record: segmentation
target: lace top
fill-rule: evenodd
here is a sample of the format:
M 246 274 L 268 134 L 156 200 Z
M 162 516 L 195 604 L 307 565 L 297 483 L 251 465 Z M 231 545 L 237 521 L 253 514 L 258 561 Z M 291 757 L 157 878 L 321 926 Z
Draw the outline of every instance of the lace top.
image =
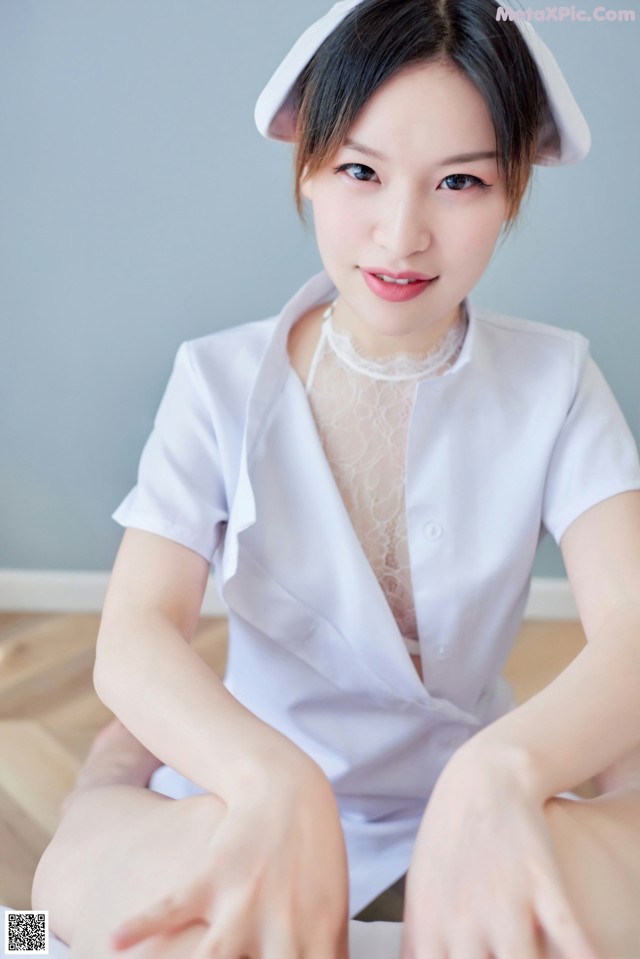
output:
M 438 344 L 426 353 L 397 353 L 379 359 L 367 356 L 349 334 L 336 330 L 332 319 L 335 303 L 326 310 L 306 387 L 306 391 L 324 450 L 359 541 L 383 591 L 410 653 L 416 655 L 420 652 L 411 580 L 405 512 L 405 464 L 408 429 L 418 381 L 442 373 L 455 362 L 464 341 L 468 322 L 466 313 Z

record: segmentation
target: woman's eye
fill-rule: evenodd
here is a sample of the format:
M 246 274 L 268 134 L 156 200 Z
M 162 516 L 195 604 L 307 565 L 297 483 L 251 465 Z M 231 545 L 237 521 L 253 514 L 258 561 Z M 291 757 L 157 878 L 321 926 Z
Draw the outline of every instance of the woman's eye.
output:
M 470 186 L 478 186 L 484 189 L 489 188 L 487 184 L 479 178 L 475 176 L 467 174 L 452 174 L 443 179 L 442 183 L 447 184 L 446 191 L 462 192 L 469 188 L 462 185 L 465 181 L 470 182 Z
M 343 172 L 347 173 L 350 178 L 360 181 L 369 182 L 372 178 L 376 176 L 375 171 L 371 168 L 365 165 L 358 163 L 345 163 L 335 169 L 337 173 Z

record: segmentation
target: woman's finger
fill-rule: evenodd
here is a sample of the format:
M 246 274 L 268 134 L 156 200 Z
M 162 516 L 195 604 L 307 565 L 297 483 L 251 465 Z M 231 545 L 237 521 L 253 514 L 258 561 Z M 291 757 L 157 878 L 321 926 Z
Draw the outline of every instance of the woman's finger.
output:
M 496 930 L 492 937 L 490 957 L 497 959 L 543 959 L 537 933 L 531 913 L 523 908 L 513 910 L 501 916 L 497 911 L 495 920 Z M 451 959 L 462 959 L 465 953 L 453 954 Z M 572 959 L 578 959 L 576 954 Z
M 400 959 L 449 959 L 448 951 L 443 939 L 433 933 L 423 934 L 418 926 L 417 928 L 405 917 L 404 926 L 401 940 Z
M 145 939 L 156 934 L 177 931 L 192 922 L 197 916 L 199 911 L 187 897 L 176 898 L 172 896 L 168 896 L 138 915 L 124 921 L 112 934 L 111 945 L 117 951 L 127 949 Z
M 290 922 L 282 923 L 270 923 L 262 938 L 260 955 L 261 959 L 298 959 L 302 954 L 300 944 L 296 942 L 294 929 Z M 327 950 L 324 954 L 328 957 L 331 953 Z
M 602 959 L 589 941 L 563 891 L 556 887 L 548 887 L 538 893 L 535 900 L 537 916 L 547 938 L 554 946 L 559 954 L 564 959 Z
M 326 959 L 331 956 L 331 959 L 349 959 L 349 937 L 348 926 L 340 931 L 338 935 L 330 935 L 326 936 L 321 932 L 313 936 L 313 942 L 307 944 L 306 950 L 295 954 L 303 959 Z
M 259 944 L 254 941 L 252 918 L 252 902 L 246 888 L 239 892 L 222 894 L 216 904 L 215 910 L 209 917 L 209 926 L 197 950 L 190 959 L 238 959 L 238 957 L 251 956 L 262 957 Z M 257 952 L 253 947 L 258 946 Z
M 484 944 L 482 933 L 478 930 L 471 930 L 467 928 L 463 930 L 459 930 L 450 940 L 446 954 L 446 959 L 492 959 L 492 955 L 490 951 Z M 518 959 L 517 952 L 509 959 Z M 443 957 L 446 953 L 442 953 Z

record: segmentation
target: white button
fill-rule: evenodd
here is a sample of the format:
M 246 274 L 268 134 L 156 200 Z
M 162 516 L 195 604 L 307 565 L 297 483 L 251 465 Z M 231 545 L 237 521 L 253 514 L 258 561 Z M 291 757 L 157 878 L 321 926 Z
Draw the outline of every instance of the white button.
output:
M 448 649 L 445 645 L 440 645 L 435 648 L 435 655 L 439 660 L 443 660 L 447 658 L 449 654 Z
M 443 534 L 443 527 L 437 522 L 430 521 L 424 524 L 424 535 L 427 540 L 432 541 L 439 540 Z

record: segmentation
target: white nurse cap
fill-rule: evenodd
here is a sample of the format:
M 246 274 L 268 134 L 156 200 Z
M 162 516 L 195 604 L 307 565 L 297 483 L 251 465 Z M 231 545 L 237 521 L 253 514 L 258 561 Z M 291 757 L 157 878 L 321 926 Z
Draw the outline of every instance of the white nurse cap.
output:
M 531 23 L 516 19 L 516 24 L 525 40 L 537 66 L 549 102 L 550 112 L 545 121 L 534 163 L 541 165 L 560 165 L 577 163 L 588 154 L 591 144 L 591 137 L 588 125 L 552 53 L 534 30 Z M 345 18 L 362 0 L 339 0 L 323 17 L 314 23 L 302 34 L 275 72 L 258 98 L 255 110 L 255 119 L 259 132 L 267 138 L 290 142 L 295 139 L 295 109 L 293 90 L 300 75 L 322 43 Z

